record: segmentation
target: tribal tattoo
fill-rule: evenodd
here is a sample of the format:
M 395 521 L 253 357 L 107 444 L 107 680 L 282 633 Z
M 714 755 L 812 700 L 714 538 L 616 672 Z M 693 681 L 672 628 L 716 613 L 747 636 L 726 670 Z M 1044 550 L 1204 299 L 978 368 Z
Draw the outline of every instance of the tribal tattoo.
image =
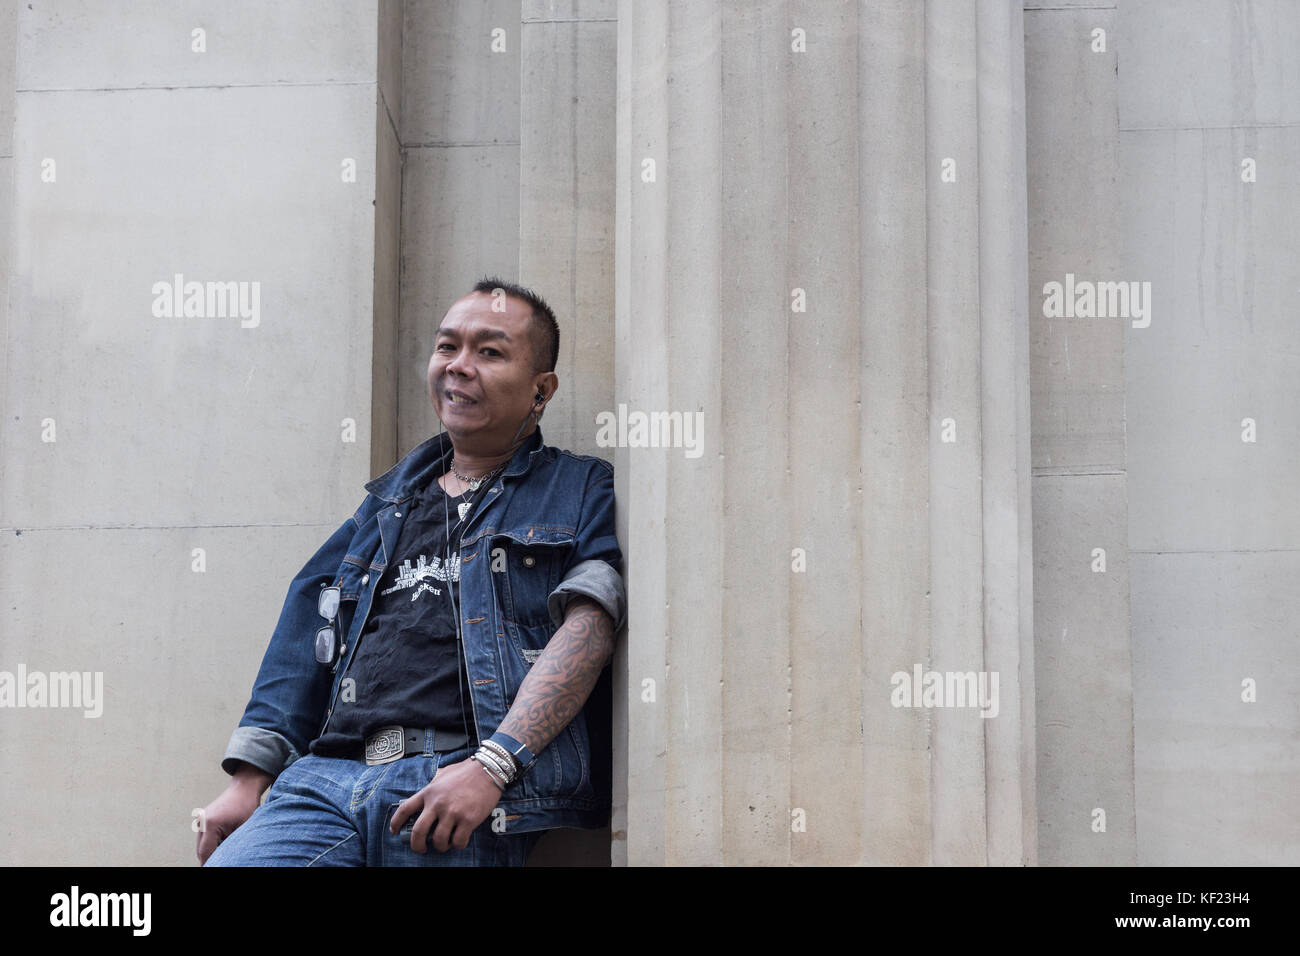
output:
M 571 721 L 587 700 L 601 672 L 612 657 L 614 646 L 613 622 L 609 614 L 597 603 L 587 598 L 573 598 L 568 605 L 564 623 L 555 633 L 524 679 L 513 703 L 498 730 L 526 744 L 533 753 L 540 753 Z

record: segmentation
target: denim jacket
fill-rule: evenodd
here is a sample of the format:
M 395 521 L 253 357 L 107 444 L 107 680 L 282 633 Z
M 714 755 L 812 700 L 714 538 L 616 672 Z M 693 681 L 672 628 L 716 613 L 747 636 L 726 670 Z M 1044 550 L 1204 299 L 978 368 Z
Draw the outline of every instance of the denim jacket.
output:
M 594 599 L 612 616 L 616 635 L 626 623 L 626 594 L 622 574 L 622 554 L 616 538 L 613 467 L 604 460 L 545 446 L 538 428 L 522 444 L 469 517 L 461 543 L 460 605 L 472 715 L 480 741 L 493 733 L 503 721 L 526 674 L 563 621 L 567 602 L 576 594 Z M 241 760 L 275 776 L 305 753 L 332 714 L 378 586 L 402 527 L 405 503 L 444 469 L 452 450 L 449 436 L 441 432 L 416 447 L 388 472 L 364 485 L 369 493 L 357 511 L 319 548 L 293 580 L 240 723 L 231 738 L 221 766 L 232 775 Z M 608 823 L 610 804 L 610 670 L 607 666 L 582 710 L 537 757 L 531 769 L 505 790 L 498 805 L 504 812 L 508 833 L 558 827 L 599 827 Z M 346 647 L 334 671 L 314 659 L 314 635 L 324 623 L 316 607 L 321 586 L 340 585 L 339 626 Z

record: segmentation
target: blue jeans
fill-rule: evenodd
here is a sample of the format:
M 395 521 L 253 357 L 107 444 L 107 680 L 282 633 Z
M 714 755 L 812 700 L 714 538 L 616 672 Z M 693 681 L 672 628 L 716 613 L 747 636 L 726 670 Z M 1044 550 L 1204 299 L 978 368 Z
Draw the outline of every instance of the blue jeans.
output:
M 493 833 L 491 815 L 472 833 L 468 847 L 440 853 L 430 841 L 426 853 L 416 853 L 411 846 L 411 831 L 418 814 L 411 815 L 397 835 L 389 833 L 389 823 L 398 804 L 427 785 L 439 767 L 465 760 L 477 747 L 465 747 L 457 750 L 406 757 L 386 764 L 368 765 L 363 761 L 307 754 L 292 763 L 280 774 L 267 793 L 266 801 L 210 855 L 206 866 L 520 866 L 544 831 Z

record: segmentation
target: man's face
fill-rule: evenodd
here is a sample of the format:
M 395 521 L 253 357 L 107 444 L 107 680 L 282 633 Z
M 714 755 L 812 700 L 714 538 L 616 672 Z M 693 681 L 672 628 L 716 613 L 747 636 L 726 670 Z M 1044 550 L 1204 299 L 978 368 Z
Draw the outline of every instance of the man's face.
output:
M 456 301 L 438 327 L 426 379 L 432 405 L 452 438 L 471 438 L 484 448 L 508 447 L 523 423 L 528 420 L 518 438 L 530 434 L 535 424 L 529 419 L 539 384 L 546 373 L 534 373 L 530 334 L 531 310 L 527 303 L 505 295 L 496 300 L 505 305 L 504 311 L 493 311 L 494 297 L 488 293 L 472 293 Z

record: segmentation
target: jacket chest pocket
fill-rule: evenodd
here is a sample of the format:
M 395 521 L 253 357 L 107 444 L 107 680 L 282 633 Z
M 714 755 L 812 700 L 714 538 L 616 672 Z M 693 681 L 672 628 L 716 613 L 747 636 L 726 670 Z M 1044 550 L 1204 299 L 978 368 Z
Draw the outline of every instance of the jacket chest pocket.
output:
M 341 601 L 358 601 L 362 591 L 368 583 L 368 575 L 366 569 L 359 560 L 349 556 L 344 559 L 337 572 L 335 582 L 341 589 L 340 597 Z
M 336 573 L 333 583 L 340 588 L 340 602 L 338 616 L 340 628 L 340 639 L 344 641 L 349 633 L 355 612 L 362 594 L 367 590 L 374 572 L 370 571 L 356 559 L 349 556 L 345 558 Z M 324 624 L 324 619 L 319 623 Z
M 504 620 L 523 628 L 541 628 L 551 624 L 547 608 L 548 595 L 560 584 L 574 546 L 574 535 L 570 532 L 530 528 L 523 531 L 497 533 L 491 537 L 488 557 Z

